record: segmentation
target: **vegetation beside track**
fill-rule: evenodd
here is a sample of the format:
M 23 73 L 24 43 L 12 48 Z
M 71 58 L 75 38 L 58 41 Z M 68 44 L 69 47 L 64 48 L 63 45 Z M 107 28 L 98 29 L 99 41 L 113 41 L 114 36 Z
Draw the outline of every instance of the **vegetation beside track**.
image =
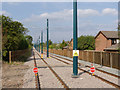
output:
M 11 20 L 13 19 L 8 16 L 6 16 L 2 15 L 1 17 L 0 15 L 0 20 L 2 20 L 2 25 L 1 23 L 2 29 L 2 52 L 3 60 L 8 61 L 9 51 L 16 51 L 20 50 L 31 49 L 32 47 L 32 42 L 33 38 L 29 35 L 27 35 L 27 32 L 30 31 L 26 28 L 24 26 L 21 22 Z M 27 56 L 23 56 L 20 58 L 24 58 L 24 59 L 30 55 L 25 55 Z

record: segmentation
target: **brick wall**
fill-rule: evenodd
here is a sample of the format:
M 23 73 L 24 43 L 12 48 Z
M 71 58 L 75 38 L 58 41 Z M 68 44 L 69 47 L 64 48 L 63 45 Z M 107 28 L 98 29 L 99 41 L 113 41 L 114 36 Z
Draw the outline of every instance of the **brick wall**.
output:
M 111 40 L 107 40 L 107 39 L 104 35 L 100 33 L 96 38 L 95 41 L 95 50 L 98 51 L 102 51 L 106 48 L 111 46 Z

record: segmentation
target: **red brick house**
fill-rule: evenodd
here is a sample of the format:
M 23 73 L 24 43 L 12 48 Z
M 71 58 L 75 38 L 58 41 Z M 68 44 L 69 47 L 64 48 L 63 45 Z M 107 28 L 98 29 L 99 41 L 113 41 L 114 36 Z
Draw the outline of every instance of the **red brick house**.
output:
M 63 49 L 73 50 L 73 39 L 70 39 L 72 40 L 68 42 L 68 46 L 63 47 Z
M 100 51 L 114 51 L 118 50 L 119 37 L 118 36 L 118 31 L 101 31 L 96 35 L 95 40 L 95 50 Z
M 69 43 L 69 50 L 73 50 L 73 39 L 71 39 L 71 41 Z

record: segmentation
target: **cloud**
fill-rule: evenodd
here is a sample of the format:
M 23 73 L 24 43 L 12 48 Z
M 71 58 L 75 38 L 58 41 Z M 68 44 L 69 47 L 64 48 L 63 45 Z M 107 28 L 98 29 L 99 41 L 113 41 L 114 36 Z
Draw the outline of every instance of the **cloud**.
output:
M 118 11 L 116 9 L 112 8 L 106 8 L 102 10 L 102 14 L 105 15 L 118 15 Z
M 44 13 L 37 15 L 33 14 L 29 17 L 21 21 L 24 23 L 24 24 L 30 28 L 31 32 L 31 34 L 34 38 L 34 40 L 36 40 L 38 36 L 37 36 L 38 34 L 39 35 L 41 30 L 44 30 L 45 33 L 46 31 L 45 32 L 46 28 L 46 19 L 49 18 L 50 20 L 49 24 L 50 34 L 50 38 L 52 41 L 56 41 L 56 42 L 64 40 L 62 39 L 66 40 L 70 40 L 72 38 L 73 26 L 72 18 L 73 13 L 73 9 L 69 10 L 67 9 L 63 9 L 65 10 L 54 12 L 48 13 Z M 115 27 L 117 26 L 109 25 L 101 25 L 103 26 L 99 27 L 100 26 L 95 24 L 97 23 L 90 20 L 89 22 L 89 18 L 87 20 L 87 17 L 90 17 L 94 18 L 95 16 L 99 16 L 95 18 L 98 18 L 105 15 L 105 16 L 108 14 L 104 12 L 108 10 L 106 8 L 104 9 L 100 11 L 98 11 L 94 9 L 78 9 L 78 33 L 79 37 L 81 35 L 93 35 L 95 36 L 99 30 L 115 30 Z M 108 8 L 111 10 L 116 11 L 116 9 L 112 9 Z M 32 31 L 37 32 L 37 35 L 36 35 Z M 34 27 L 40 27 L 37 29 L 38 28 L 33 28 Z M 46 40 L 46 37 L 44 37 L 44 40 Z M 31 29 L 29 26 L 33 27 Z M 111 14 L 113 15 L 113 13 L 108 13 Z M 46 34 L 47 33 L 43 34 L 46 35 Z M 99 22 L 98 24 L 100 24 Z M 114 22 L 113 24 L 115 24 Z
M 9 16 L 12 15 L 6 11 L 0 11 L 0 15 L 3 15 L 1 14 Z
M 43 13 L 39 15 L 32 14 L 29 18 L 24 19 L 23 22 L 34 22 L 38 21 L 42 19 L 47 19 L 48 18 L 54 20 L 62 20 L 60 19 L 68 20 L 72 20 L 73 10 L 74 9 L 68 10 L 69 9 L 64 9 L 64 10 L 56 12 L 49 13 L 45 12 L 47 13 Z M 102 10 L 102 12 L 92 9 L 78 9 L 78 18 L 80 18 L 83 17 L 81 18 L 92 16 L 98 16 L 103 15 L 101 16 L 108 15 L 117 15 L 118 13 L 116 9 L 112 8 L 106 8 Z
M 50 13 L 43 13 L 39 15 L 36 15 L 32 14 L 31 17 L 24 19 L 23 22 L 31 22 L 38 21 L 42 19 L 48 19 L 46 18 L 57 20 L 65 19 L 66 20 L 72 20 L 73 10 L 64 9 L 63 11 L 54 12 Z M 97 10 L 89 9 L 78 9 L 78 15 L 79 17 L 83 17 L 94 16 L 99 15 L 99 12 Z
M 82 10 L 83 9 L 78 9 L 78 13 L 80 16 L 81 17 L 95 16 L 100 14 L 99 13 L 97 10 L 90 9 L 86 9 Z

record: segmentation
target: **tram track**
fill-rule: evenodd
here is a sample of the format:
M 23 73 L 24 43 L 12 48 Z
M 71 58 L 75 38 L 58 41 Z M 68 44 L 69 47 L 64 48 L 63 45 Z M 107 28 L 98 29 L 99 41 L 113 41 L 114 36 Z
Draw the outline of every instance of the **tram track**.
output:
M 120 76 L 118 76 L 114 74 L 101 70 L 96 68 L 96 70 L 107 74 L 115 77 L 120 79 Z M 64 59 L 68 61 L 72 62 L 74 62 L 66 58 L 61 57 L 54 55 L 52 55 L 59 58 Z M 90 66 L 86 65 L 86 67 L 90 68 Z M 79 66 L 80 65 L 82 64 L 78 62 Z M 51 57 L 52 57 L 52 56 L 51 55 Z
M 95 74 L 94 77 L 95 77 L 105 82 L 106 83 L 107 83 L 119 89 L 120 89 L 120 86 L 114 83 L 103 78 Z M 66 64 L 69 65 L 69 63 L 62 60 L 54 57 L 52 55 L 51 57 Z M 86 70 L 82 69 L 78 67 L 78 70 L 80 70 L 89 74 L 90 75 L 92 74 Z M 65 58 L 62 58 L 62 59 L 72 62 L 74 62 L 70 60 Z M 55 55 L 53 55 L 60 58 L 62 57 L 57 56 Z M 111 75 L 110 73 L 109 75 Z M 80 64 L 80 63 L 79 62 L 79 64 Z M 87 65 L 87 67 L 88 67 L 88 66 Z M 113 76 L 113 75 L 112 74 L 112 76 Z M 116 76 L 115 75 L 115 77 L 116 77 Z
M 36 73 L 35 76 L 35 84 L 37 89 L 40 90 L 41 90 L 39 77 L 38 73 Z M 33 51 L 34 63 L 34 67 L 37 67 L 35 56 L 35 53 Z
M 69 87 L 67 85 L 61 78 L 52 68 L 43 58 L 41 58 L 40 54 L 37 52 L 36 52 L 41 59 L 47 66 L 50 70 L 60 82 L 63 86 L 65 88 L 67 89 L 65 90 L 69 90 Z M 67 64 L 69 63 L 63 62 Z M 63 60 L 58 60 L 61 61 Z

